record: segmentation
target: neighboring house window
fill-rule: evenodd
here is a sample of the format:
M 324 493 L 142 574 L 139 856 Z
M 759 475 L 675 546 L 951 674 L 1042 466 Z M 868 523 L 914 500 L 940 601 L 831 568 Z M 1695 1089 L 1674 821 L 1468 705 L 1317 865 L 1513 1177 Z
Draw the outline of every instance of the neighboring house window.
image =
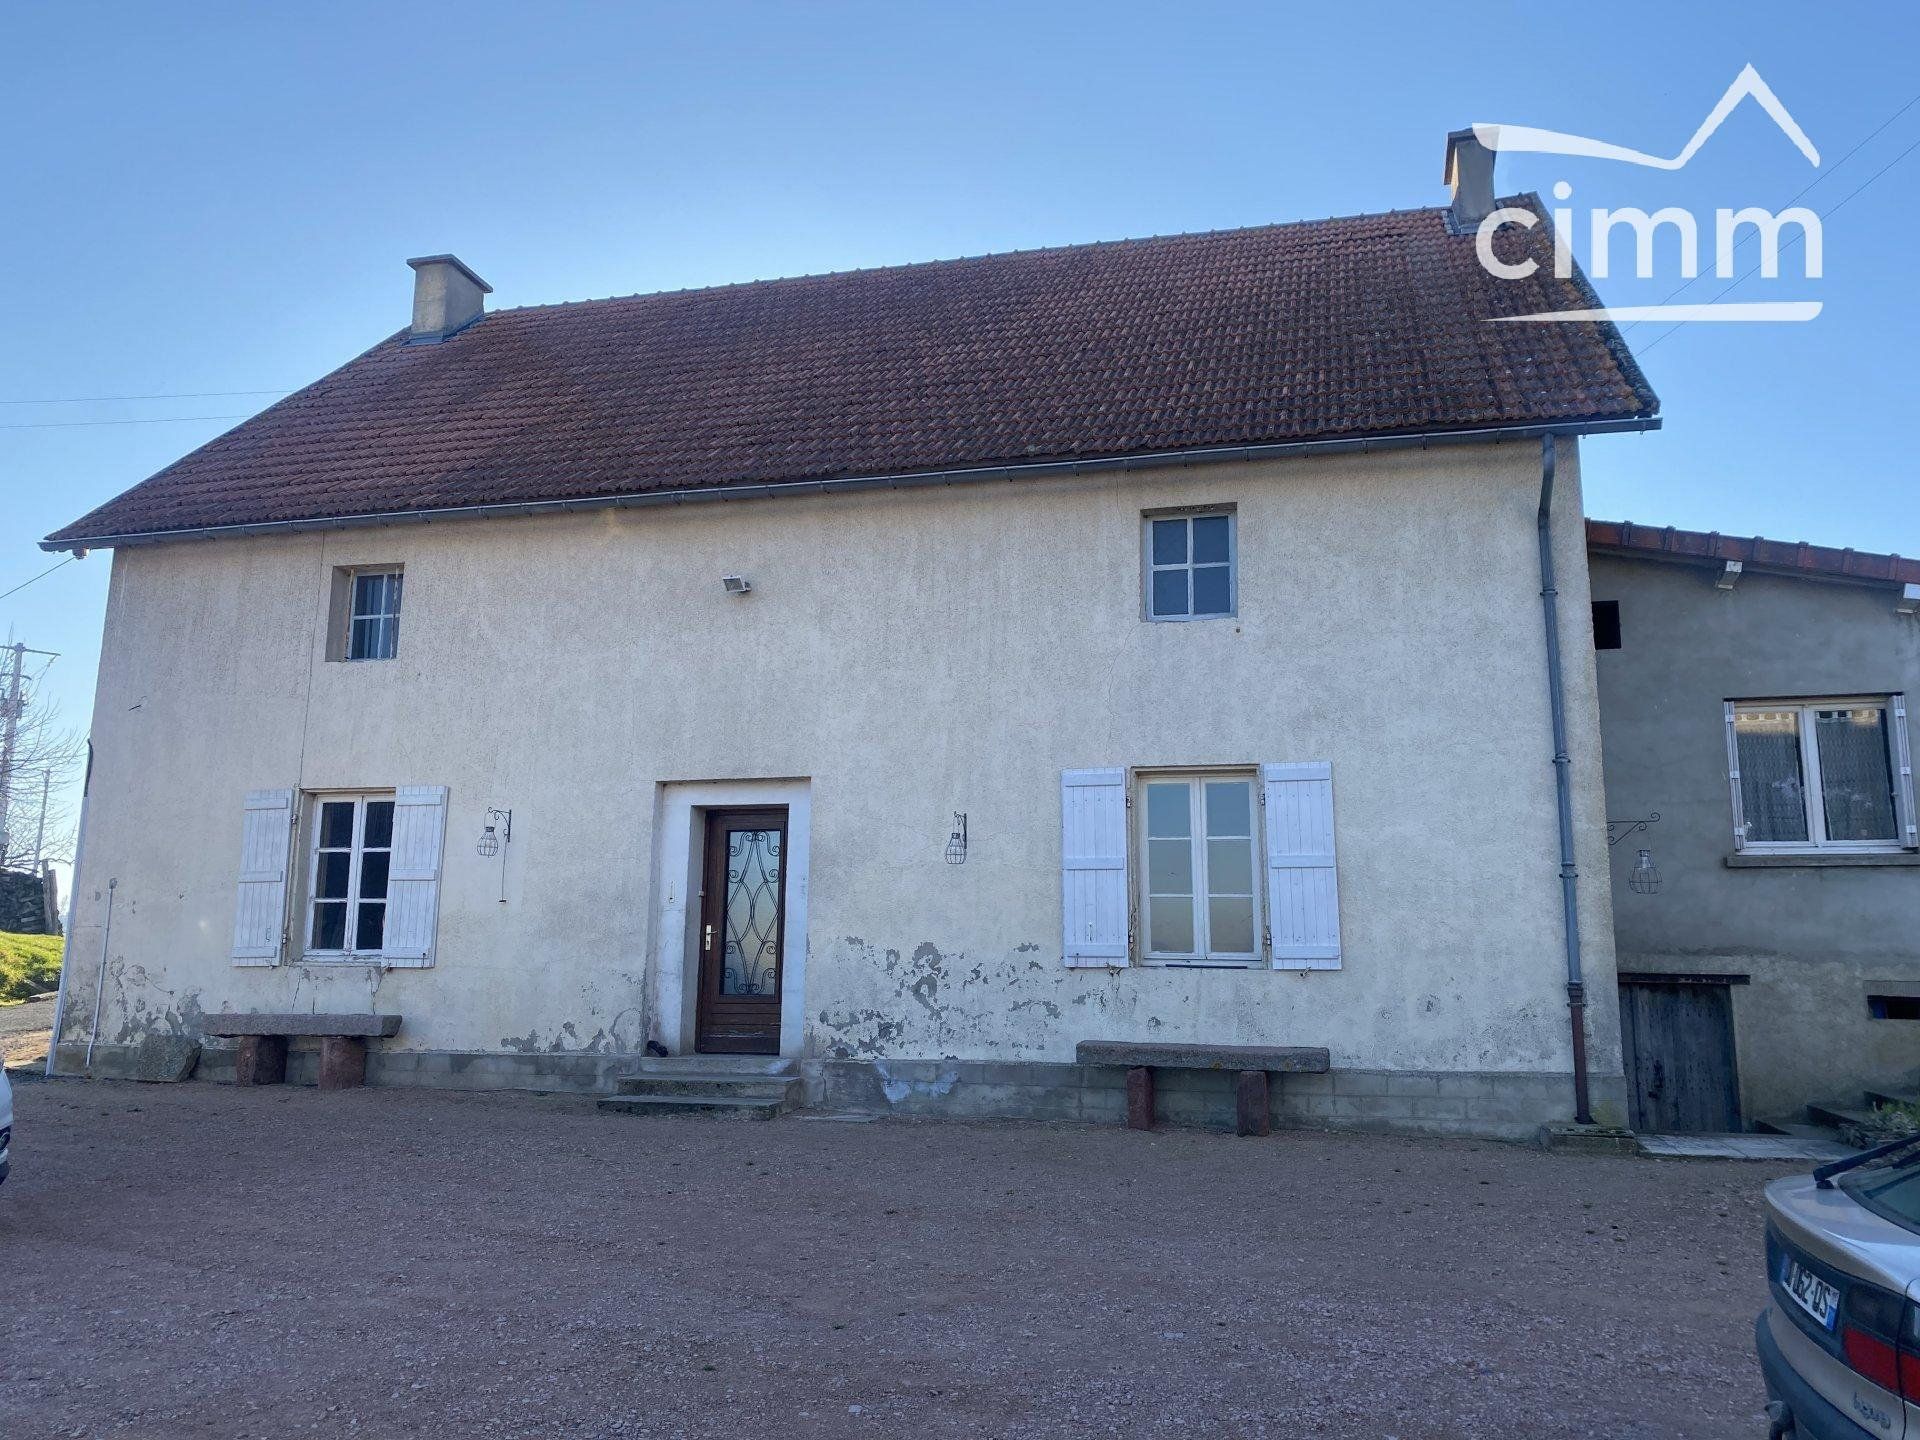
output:
M 1251 965 L 1259 958 L 1259 815 L 1255 774 L 1248 772 L 1195 775 L 1143 775 L 1138 782 L 1142 895 L 1145 937 L 1143 958 L 1152 963 Z
M 395 797 L 390 793 L 361 795 L 322 795 L 314 798 L 306 949 L 310 954 L 353 955 L 381 952 L 385 941 L 389 874 L 394 829 Z
M 1235 518 L 1232 512 L 1145 516 L 1146 610 L 1149 620 L 1170 621 L 1230 617 L 1236 613 L 1237 587 Z
M 1746 849 L 1785 851 L 1838 850 L 1890 850 L 1913 844 L 1911 796 L 1902 696 L 1784 702 L 1729 702 L 1727 720 L 1738 839 Z
M 350 660 L 380 660 L 396 658 L 403 576 L 399 568 L 372 571 L 358 569 L 350 574 L 350 597 L 344 658 Z

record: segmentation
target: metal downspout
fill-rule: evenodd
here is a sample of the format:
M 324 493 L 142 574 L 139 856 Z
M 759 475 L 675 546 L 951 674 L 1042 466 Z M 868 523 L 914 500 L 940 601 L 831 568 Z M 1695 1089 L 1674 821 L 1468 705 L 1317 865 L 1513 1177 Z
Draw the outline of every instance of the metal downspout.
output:
M 1591 1124 L 1585 1021 L 1585 998 L 1578 917 L 1578 880 L 1575 857 L 1571 786 L 1555 569 L 1552 549 L 1551 520 L 1556 468 L 1555 436 L 1551 432 L 1542 437 L 1542 478 L 1537 520 L 1537 535 L 1553 736 L 1568 1004 L 1570 1015 L 1576 1123 Z

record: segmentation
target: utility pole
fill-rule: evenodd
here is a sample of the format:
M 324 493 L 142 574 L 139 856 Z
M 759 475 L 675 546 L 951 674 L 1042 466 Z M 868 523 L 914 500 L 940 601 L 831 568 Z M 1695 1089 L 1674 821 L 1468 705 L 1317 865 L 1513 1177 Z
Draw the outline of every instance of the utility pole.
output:
M 22 642 L 11 645 L 10 677 L 7 695 L 0 703 L 3 707 L 3 723 L 0 727 L 0 868 L 4 868 L 11 846 L 9 824 L 11 808 L 13 769 L 18 724 L 22 706 L 22 674 L 26 648 Z

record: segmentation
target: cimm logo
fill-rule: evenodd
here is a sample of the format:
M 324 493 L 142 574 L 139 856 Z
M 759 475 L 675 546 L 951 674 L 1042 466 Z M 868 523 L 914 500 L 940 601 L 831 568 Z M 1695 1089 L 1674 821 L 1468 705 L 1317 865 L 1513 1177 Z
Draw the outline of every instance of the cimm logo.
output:
M 1679 153 L 1667 158 L 1599 140 L 1526 126 L 1475 124 L 1473 136 L 1491 152 L 1548 154 L 1613 161 L 1663 171 L 1683 170 L 1742 101 L 1754 100 L 1813 168 L 1821 164 L 1818 149 L 1753 66 L 1746 65 Z M 1594 279 L 1610 278 L 1615 231 L 1631 232 L 1635 278 L 1655 279 L 1676 273 L 1688 281 L 1700 275 L 1703 226 L 1692 210 L 1668 205 L 1651 213 L 1636 207 L 1589 209 L 1586 228 L 1589 272 Z M 1760 273 L 1769 280 L 1780 277 L 1784 229 L 1796 226 L 1802 243 L 1802 278 L 1816 280 L 1823 274 L 1823 235 L 1819 216 L 1805 206 L 1791 206 L 1777 213 L 1757 206 L 1715 209 L 1710 228 L 1715 276 L 1733 279 L 1735 247 L 1747 226 L 1757 233 L 1761 248 Z M 1711 322 L 1810 321 L 1822 311 L 1819 300 L 1663 304 L 1555 311 L 1498 317 L 1504 323 L 1545 323 L 1594 320 Z M 1506 225 L 1531 229 L 1541 223 L 1538 213 L 1519 207 L 1504 207 L 1488 213 L 1479 225 L 1475 245 L 1481 265 L 1499 279 L 1526 279 L 1540 267 L 1537 260 L 1504 261 L 1494 252 L 1494 236 Z M 1574 269 L 1573 247 L 1580 232 L 1573 207 L 1553 208 L 1554 274 L 1567 279 Z M 1551 187 L 1555 200 L 1570 200 L 1574 187 L 1563 178 Z M 1673 232 L 1673 247 L 1655 244 L 1662 230 Z M 1662 266 L 1659 252 L 1677 250 L 1677 258 Z

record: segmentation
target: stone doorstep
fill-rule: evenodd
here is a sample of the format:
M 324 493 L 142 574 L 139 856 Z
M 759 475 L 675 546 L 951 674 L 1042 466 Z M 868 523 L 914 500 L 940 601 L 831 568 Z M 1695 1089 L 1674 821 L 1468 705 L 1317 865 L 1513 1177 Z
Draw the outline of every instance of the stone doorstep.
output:
M 1623 1127 L 1596 1125 L 1582 1125 L 1572 1122 L 1553 1122 L 1540 1126 L 1536 1140 L 1543 1148 L 1574 1154 L 1635 1156 L 1641 1153 L 1635 1133 Z

